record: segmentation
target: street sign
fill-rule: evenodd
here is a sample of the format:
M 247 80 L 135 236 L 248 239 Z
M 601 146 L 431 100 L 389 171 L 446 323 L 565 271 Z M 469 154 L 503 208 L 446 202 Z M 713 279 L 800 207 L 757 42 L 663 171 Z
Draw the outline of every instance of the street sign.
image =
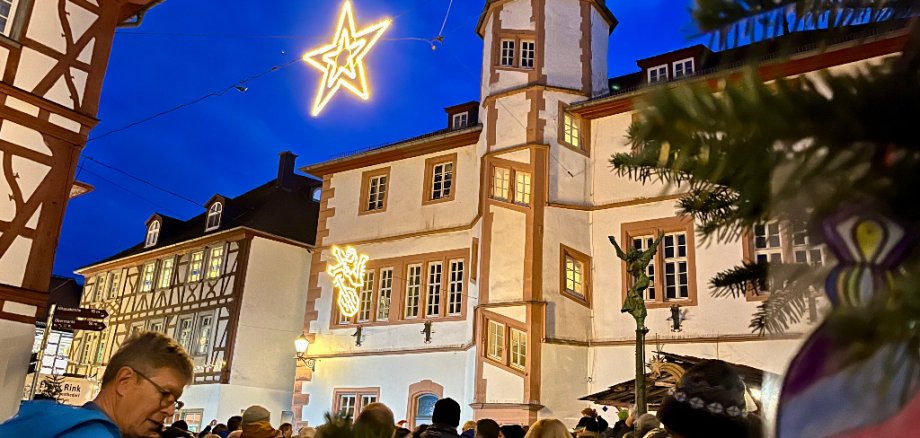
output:
M 57 330 L 78 330 L 97 331 L 101 331 L 106 328 L 106 324 L 100 321 L 88 320 L 60 319 L 54 318 L 52 329 Z
M 77 317 L 91 319 L 104 319 L 110 315 L 105 309 L 77 308 L 58 307 L 56 311 L 55 316 L 69 319 L 73 319 Z

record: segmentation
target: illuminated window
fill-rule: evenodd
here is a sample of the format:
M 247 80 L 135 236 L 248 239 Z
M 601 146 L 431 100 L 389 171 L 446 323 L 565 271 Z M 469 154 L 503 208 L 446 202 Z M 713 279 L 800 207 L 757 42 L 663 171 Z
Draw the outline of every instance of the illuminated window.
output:
M 462 305 L 464 277 L 463 273 L 464 269 L 464 260 L 451 260 L 450 264 L 448 300 L 448 315 L 453 316 L 462 314 Z
M 180 318 L 177 324 L 176 335 L 176 340 L 187 350 L 189 350 L 192 337 L 193 320 L 191 316 Z
M 520 68 L 534 68 L 535 48 L 535 41 L 523 40 L 521 43 L 521 51 Z
M 487 349 L 487 356 L 492 359 L 500 361 L 503 361 L 504 355 L 504 341 L 505 325 L 489 319 L 488 324 Z
M 97 345 L 95 359 L 94 363 L 99 364 L 103 364 L 105 360 L 105 352 L 106 336 L 106 332 L 104 331 L 100 333 Z
M 375 280 L 375 271 L 371 270 L 366 270 L 363 285 L 360 295 L 360 306 L 358 314 L 358 321 L 364 322 L 371 319 L 373 303 Z
M 570 293 L 574 294 L 583 298 L 585 289 L 584 280 L 584 264 L 580 261 L 567 254 L 565 257 L 565 279 L 566 283 L 565 290 Z
M 442 263 L 428 263 L 428 277 L 426 303 L 426 316 L 440 316 L 441 310 L 441 301 L 442 279 L 443 267 Z
M 393 268 L 380 269 L 380 286 L 378 294 L 377 316 L 377 320 L 385 320 L 389 319 L 393 280 Z
M 222 274 L 223 258 L 224 249 L 221 245 L 217 247 L 211 248 L 209 256 L 207 279 L 213 279 L 218 278 Z
M 211 344 L 211 340 L 213 332 L 213 320 L 214 316 L 209 314 L 210 315 L 199 315 L 196 339 L 196 344 L 194 350 L 194 355 L 200 356 L 207 355 Z
M 418 317 L 419 311 L 420 296 L 421 292 L 422 266 L 419 264 L 408 266 L 407 273 L 407 282 L 405 308 L 404 314 L 405 318 L 410 319 Z
M 334 389 L 334 403 L 333 410 L 337 412 L 353 418 L 355 414 L 360 413 L 368 404 L 376 402 L 379 398 L 379 388 L 364 388 L 360 389 Z
M 174 268 L 175 258 L 167 258 L 162 261 L 161 265 L 159 278 L 157 286 L 159 288 L 168 288 L 171 284 Z
M 511 172 L 509 168 L 495 167 L 493 169 L 492 198 L 506 201 L 510 199 L 510 179 Z
M 581 148 L 580 129 L 580 122 L 578 118 L 572 114 L 565 112 L 563 115 L 563 142 L 576 148 Z
M 220 226 L 222 211 L 222 203 L 218 202 L 214 202 L 210 207 L 207 215 L 206 231 L 214 230 Z
M 109 274 L 108 289 L 108 299 L 112 299 L 116 298 L 119 290 L 120 282 L 120 272 L 114 272 Z
M 469 112 L 461 112 L 463 113 L 454 114 L 452 117 L 452 129 L 459 129 L 467 127 L 469 124 Z
M 668 65 L 662 65 L 648 69 L 648 82 L 650 83 L 663 82 L 668 80 Z
M 512 328 L 510 328 L 510 366 L 522 370 L 526 367 L 527 347 L 527 337 L 526 332 Z
M 560 290 L 561 294 L 583 305 L 590 307 L 591 303 L 590 283 L 591 273 L 591 259 L 588 255 L 578 251 L 563 244 L 560 244 Z
M 523 205 L 530 205 L 531 189 L 531 174 L 526 172 L 515 171 L 515 191 L 514 202 Z
M 646 273 L 650 280 L 650 285 L 645 291 L 645 300 L 650 300 L 654 301 L 656 299 L 655 278 L 655 263 L 650 263 L 646 269 Z M 651 245 L 653 245 L 655 237 L 651 235 L 646 235 L 644 236 L 637 236 L 632 238 L 632 244 L 633 248 L 642 251 L 648 250 Z
M 144 266 L 142 275 L 141 288 L 140 292 L 148 292 L 153 290 L 154 282 L 155 270 L 156 266 L 155 263 L 149 263 Z
M 685 233 L 681 232 L 679 233 L 669 233 L 665 235 L 663 243 L 664 253 L 663 257 L 665 281 L 665 289 L 666 299 L 685 299 L 689 298 L 688 260 L 687 255 L 687 241 Z
M 623 249 L 628 250 L 629 246 L 637 250 L 647 251 L 660 233 L 664 234 L 654 256 L 646 269 L 646 274 L 649 278 L 649 286 L 644 293 L 645 304 L 652 308 L 669 306 L 674 302 L 683 305 L 696 305 L 695 262 L 693 235 L 693 220 L 688 217 L 671 217 L 623 224 L 622 228 L 625 235 Z M 629 287 L 633 285 L 635 279 L 624 270 L 623 295 L 624 300 Z
M 96 283 L 96 287 L 94 288 L 93 299 L 95 301 L 100 301 L 104 299 L 106 288 L 106 281 L 105 283 L 106 278 L 105 274 L 101 274 L 97 276 Z
M 694 72 L 694 60 L 690 58 L 682 60 L 673 63 L 674 77 L 675 79 L 686 76 L 691 76 Z
M 202 276 L 202 271 L 204 260 L 204 251 L 198 251 L 191 254 L 189 264 L 188 278 L 187 281 L 190 282 L 195 282 L 201 280 Z
M 160 230 L 160 221 L 154 221 L 149 225 L 146 237 L 145 247 L 150 247 L 156 245 L 157 243 Z
M 501 45 L 500 64 L 502 66 L 513 67 L 515 58 L 515 40 L 510 40 L 506 39 L 501 41 Z
M 10 36 L 14 19 L 19 1 L 17 0 L 0 0 L 0 30 L 2 30 L 2 34 L 6 36 Z

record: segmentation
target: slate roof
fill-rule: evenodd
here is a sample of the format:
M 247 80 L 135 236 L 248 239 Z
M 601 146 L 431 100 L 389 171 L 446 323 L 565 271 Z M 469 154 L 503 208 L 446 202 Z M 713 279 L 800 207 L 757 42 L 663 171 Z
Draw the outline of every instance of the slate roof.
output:
M 239 227 L 246 227 L 313 246 L 315 241 L 319 210 L 319 202 L 313 199 L 313 191 L 321 188 L 322 182 L 316 179 L 300 175 L 294 174 L 292 166 L 288 174 L 268 182 L 233 198 L 225 197 L 220 225 L 217 229 L 205 232 L 207 208 L 203 206 L 202 213 L 186 220 L 182 220 L 159 214 L 154 215 L 162 219 L 157 245 L 145 248 L 143 239 L 137 244 L 125 250 L 79 269 L 80 270 L 103 263 L 150 251 Z M 147 237 L 145 232 L 140 238 Z

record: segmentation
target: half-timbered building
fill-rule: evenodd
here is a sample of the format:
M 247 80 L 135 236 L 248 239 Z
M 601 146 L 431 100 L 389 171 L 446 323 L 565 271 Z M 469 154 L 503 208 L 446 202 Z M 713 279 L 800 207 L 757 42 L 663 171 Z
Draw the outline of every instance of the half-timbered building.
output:
M 578 400 L 635 377 L 635 320 L 620 311 L 630 281 L 607 236 L 615 236 L 622 245 L 646 249 L 659 233 L 665 234 L 648 273 L 653 283 L 646 293 L 649 359 L 657 349 L 685 358 L 719 358 L 775 374 L 781 373 L 809 328 L 808 321 L 793 325 L 784 336 L 760 337 L 750 332 L 749 321 L 767 292 L 734 299 L 712 296 L 709 279 L 748 258 L 823 264 L 827 255 L 797 224 L 770 222 L 757 227 L 738 241 L 700 243 L 693 219 L 679 216 L 676 201 L 685 189 L 637 182 L 612 173 L 608 159 L 615 153 L 631 151 L 625 136 L 635 114 L 634 103 L 652 89 L 705 80 L 717 91 L 738 67 L 744 51 L 712 51 L 700 45 L 638 61 L 639 73 L 608 78 L 608 38 L 618 22 L 602 0 L 488 0 L 476 29 L 483 40 L 480 103 L 448 108 L 449 128 L 302 169 L 324 180 L 304 327 L 314 368 L 299 368 L 295 389 L 295 415 L 301 424 L 317 424 L 326 410 L 356 412 L 370 401 L 382 401 L 413 426 L 430 420 L 432 401 L 447 395 L 459 401 L 465 418 L 492 418 L 502 422 L 529 423 L 540 417 L 556 417 L 573 427 L 586 403 Z M 766 56 L 761 72 L 768 79 L 808 74 L 825 68 L 842 75 L 903 50 L 906 40 L 904 29 L 854 29 L 853 34 L 820 52 L 805 36 L 790 58 Z M 330 261 L 330 246 L 348 244 L 370 257 L 358 314 L 348 319 L 338 313 L 334 288 L 324 269 Z
M 146 223 L 140 244 L 76 271 L 86 279 L 82 307 L 106 309 L 110 313 L 106 330 L 99 332 L 78 331 L 73 341 L 70 371 L 100 380 L 109 357 L 131 333 L 146 330 L 162 332 L 176 339 L 194 358 L 195 378 L 182 397 L 186 407 L 176 415 L 195 427 L 214 419 L 224 420 L 253 404 L 260 404 L 276 413 L 275 420 L 291 407 L 291 383 L 294 379 L 293 340 L 301 334 L 310 256 L 315 237 L 320 182 L 294 173 L 294 154 L 282 152 L 277 179 L 235 197 L 213 195 L 201 214 L 185 221 L 155 213 Z
M 47 305 L 47 294 L 55 251 L 68 195 L 85 191 L 86 185 L 74 185 L 74 175 L 80 153 L 96 120 L 103 80 L 116 27 L 127 24 L 138 25 L 147 9 L 159 2 L 155 0 L 0 0 L 0 158 L 3 163 L 0 180 L 0 418 L 6 418 L 18 409 L 20 390 L 25 374 L 33 337 L 36 312 Z

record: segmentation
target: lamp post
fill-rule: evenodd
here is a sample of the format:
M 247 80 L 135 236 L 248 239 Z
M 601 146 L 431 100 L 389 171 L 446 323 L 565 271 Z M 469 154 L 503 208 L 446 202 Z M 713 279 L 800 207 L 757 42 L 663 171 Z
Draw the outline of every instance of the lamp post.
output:
M 305 355 L 307 350 L 309 347 L 309 342 L 304 333 L 297 337 L 294 342 L 295 344 L 296 356 L 294 357 L 296 361 L 301 363 L 305 366 L 311 370 L 311 372 L 315 372 L 315 367 L 316 363 L 315 359 L 306 357 Z

